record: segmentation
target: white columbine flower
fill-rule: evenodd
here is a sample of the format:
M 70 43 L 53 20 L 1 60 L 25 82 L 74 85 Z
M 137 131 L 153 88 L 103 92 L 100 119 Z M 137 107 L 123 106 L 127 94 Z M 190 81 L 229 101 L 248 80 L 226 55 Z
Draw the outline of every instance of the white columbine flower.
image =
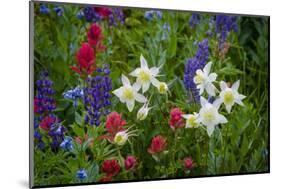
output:
M 201 108 L 199 112 L 199 116 L 197 120 L 197 121 L 201 123 L 207 127 L 207 132 L 209 136 L 211 136 L 215 128 L 215 126 L 221 123 L 227 123 L 227 120 L 223 115 L 219 114 L 218 110 L 220 105 L 221 104 L 219 99 L 214 101 L 214 103 L 212 104 L 207 101 L 204 97 L 201 97 L 200 100 L 201 104 Z
M 220 95 L 220 100 L 222 104 L 223 102 L 225 106 L 228 113 L 232 112 L 231 111 L 232 106 L 236 103 L 240 105 L 244 105 L 243 104 L 242 100 L 247 96 L 242 95 L 238 93 L 238 89 L 240 84 L 240 79 L 233 84 L 231 88 L 230 89 L 224 81 L 219 82 L 221 83 L 220 84 L 221 91 L 219 97 Z
M 142 87 L 142 91 L 143 93 L 147 91 L 149 88 L 151 83 L 156 87 L 159 82 L 156 78 L 159 72 L 159 68 L 155 67 L 153 67 L 149 69 L 147 63 L 147 62 L 143 56 L 142 54 L 140 57 L 141 68 L 137 68 L 132 72 L 129 74 L 132 76 L 137 77 L 136 83 L 138 87 Z
M 191 114 L 185 114 L 181 116 L 186 119 L 186 124 L 185 128 L 197 128 L 199 125 L 198 118 L 199 114 L 195 113 Z
M 138 93 L 138 91 L 140 88 L 135 84 L 134 83 L 132 87 L 128 78 L 122 74 L 122 76 L 121 78 L 123 86 L 113 91 L 113 95 L 114 94 L 119 98 L 122 103 L 126 103 L 127 107 L 130 112 L 133 110 L 135 104 L 135 100 L 141 103 L 144 103 L 148 100 L 143 95 Z
M 159 82 L 157 86 L 157 88 L 160 94 L 165 94 L 168 90 L 168 85 L 164 82 Z
M 217 89 L 216 88 L 213 84 L 212 81 L 213 83 L 216 79 L 217 75 L 216 73 L 210 73 L 212 62 L 210 62 L 204 67 L 203 71 L 199 69 L 196 72 L 196 74 L 194 78 L 194 82 L 197 86 L 197 89 L 201 90 L 199 92 L 200 95 L 202 95 L 205 89 L 210 96 L 214 96 L 216 95 L 215 93 Z
M 149 103 L 145 103 L 139 110 L 137 114 L 137 118 L 138 120 L 142 120 L 146 119 L 147 116 L 149 111 L 151 108 L 151 106 L 149 109 L 148 104 Z
M 124 145 L 128 139 L 128 133 L 127 135 L 126 131 L 121 131 L 117 133 L 116 134 L 114 138 L 114 143 L 120 146 Z

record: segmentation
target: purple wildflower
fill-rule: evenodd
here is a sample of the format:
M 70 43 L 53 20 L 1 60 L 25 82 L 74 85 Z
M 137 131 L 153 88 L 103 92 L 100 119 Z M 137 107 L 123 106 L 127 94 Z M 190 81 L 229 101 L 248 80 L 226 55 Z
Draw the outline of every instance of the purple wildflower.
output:
M 87 85 L 85 89 L 84 90 L 84 106 L 87 113 L 85 116 L 85 123 L 91 125 L 99 126 L 100 124 L 100 120 L 101 116 L 106 115 L 110 112 L 109 111 L 108 107 L 112 104 L 110 100 L 111 96 L 110 91 L 112 90 L 111 81 L 110 77 L 107 75 L 111 72 L 110 71 L 108 67 L 104 67 L 103 69 L 97 69 L 98 75 L 94 77 L 88 77 L 87 82 L 86 80 Z
M 192 29 L 193 28 L 198 24 L 199 24 L 200 20 L 200 15 L 196 13 L 192 13 L 192 14 L 189 20 L 189 25 Z
M 223 45 L 225 42 L 229 33 L 232 31 L 236 32 L 238 31 L 237 18 L 236 16 L 218 15 L 216 15 L 216 25 L 215 30 L 217 34 L 219 45 L 219 49 L 220 51 L 223 47 Z
M 208 49 L 209 47 L 208 39 L 201 40 L 203 41 L 198 43 L 198 48 L 195 57 L 187 59 L 187 61 L 185 65 L 184 78 L 184 84 L 186 89 L 191 92 L 196 102 L 197 101 L 198 103 L 199 99 L 199 92 L 193 80 L 194 77 L 196 73 L 196 70 L 200 69 L 204 69 L 203 68 L 206 63 L 208 59 L 209 53 Z

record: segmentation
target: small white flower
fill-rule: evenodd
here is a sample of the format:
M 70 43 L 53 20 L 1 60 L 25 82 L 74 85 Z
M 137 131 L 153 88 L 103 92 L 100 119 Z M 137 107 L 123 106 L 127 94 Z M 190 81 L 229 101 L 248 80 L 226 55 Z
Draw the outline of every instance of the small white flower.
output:
M 221 123 L 227 123 L 227 120 L 223 115 L 219 114 L 218 110 L 221 103 L 220 104 L 220 100 L 215 100 L 213 104 L 209 103 L 204 97 L 201 97 L 200 100 L 201 104 L 201 108 L 199 112 L 199 116 L 197 120 L 197 121 L 201 123 L 207 127 L 207 132 L 209 136 L 211 136 L 215 128 L 215 126 Z
M 197 89 L 201 90 L 199 92 L 200 95 L 202 95 L 205 89 L 210 96 L 214 96 L 216 95 L 215 93 L 217 89 L 216 88 L 213 84 L 212 81 L 213 83 L 216 79 L 217 75 L 216 73 L 210 73 L 212 62 L 210 62 L 204 67 L 203 71 L 200 69 L 197 70 L 193 82 L 197 85 Z
M 137 118 L 138 120 L 142 120 L 146 119 L 147 116 L 149 111 L 151 108 L 151 106 L 149 109 L 148 104 L 149 103 L 145 103 L 139 110 L 137 114 Z
M 224 81 L 219 82 L 221 83 L 220 84 L 221 91 L 219 97 L 220 95 L 220 100 L 222 104 L 223 102 L 225 106 L 228 113 L 232 112 L 231 111 L 232 106 L 236 103 L 243 106 L 243 102 L 241 101 L 247 96 L 242 95 L 238 93 L 238 89 L 240 84 L 240 79 L 233 84 L 231 88 L 230 89 Z
M 181 116 L 186 119 L 186 124 L 185 128 L 197 128 L 199 125 L 198 118 L 199 114 L 195 113 L 191 114 L 185 114 Z
M 127 135 L 126 131 L 121 131 L 117 133 L 114 138 L 114 143 L 120 146 L 124 145 L 128 139 L 128 133 Z
M 135 84 L 134 83 L 132 87 L 128 78 L 122 74 L 122 76 L 121 78 L 123 86 L 113 91 L 113 95 L 114 94 L 119 98 L 122 103 L 126 103 L 127 107 L 130 112 L 133 110 L 135 104 L 135 100 L 141 103 L 144 103 L 148 100 L 142 94 L 138 93 L 138 91 L 140 88 Z
M 164 82 L 159 82 L 157 86 L 157 88 L 160 94 L 165 94 L 168 90 L 168 85 Z
M 149 89 L 151 82 L 156 88 L 159 81 L 155 78 L 158 76 L 159 70 L 161 68 L 153 67 L 149 69 L 147 63 L 147 62 L 143 56 L 142 54 L 140 57 L 141 68 L 137 68 L 132 72 L 129 74 L 132 76 L 137 77 L 136 84 L 137 86 L 142 88 L 142 92 L 144 93 Z

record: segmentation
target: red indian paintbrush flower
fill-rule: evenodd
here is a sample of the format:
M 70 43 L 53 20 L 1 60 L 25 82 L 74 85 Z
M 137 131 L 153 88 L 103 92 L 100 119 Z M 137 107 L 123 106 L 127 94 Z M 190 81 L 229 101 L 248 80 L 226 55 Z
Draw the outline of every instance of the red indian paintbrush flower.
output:
M 95 58 L 94 49 L 87 43 L 83 43 L 81 47 L 76 55 L 77 61 L 77 66 L 72 66 L 71 69 L 81 75 L 88 75 L 92 74 L 92 73 L 95 69 Z
M 184 161 L 184 168 L 188 170 L 191 170 L 195 165 L 191 157 L 187 158 L 185 158 Z
M 122 120 L 122 116 L 116 112 L 112 112 L 107 116 L 106 123 L 106 129 L 111 135 L 116 136 L 114 135 L 120 131 L 123 131 L 124 130 L 123 126 L 127 123 L 126 122 L 125 120 Z
M 39 127 L 47 131 L 51 129 L 49 128 L 56 122 L 56 118 L 52 116 L 48 116 L 44 118 L 41 122 L 39 126 L 41 126 Z
M 137 160 L 135 156 L 127 156 L 124 162 L 125 168 L 127 170 L 131 170 L 135 168 L 137 164 Z
M 95 11 L 101 16 L 104 17 L 108 17 L 111 13 L 112 15 L 112 10 L 109 8 L 99 7 L 95 7 Z
M 117 160 L 113 159 L 111 160 L 105 160 L 102 165 L 102 170 L 105 174 L 106 173 L 107 176 L 110 177 L 114 176 L 118 174 L 120 170 L 121 169 L 119 164 Z
M 148 148 L 148 152 L 151 154 L 153 154 L 161 152 L 165 150 L 167 144 L 166 142 L 166 138 L 160 135 L 153 137 L 152 141 L 151 142 L 150 148 Z
M 170 117 L 169 124 L 172 129 L 174 129 L 184 127 L 185 123 L 185 122 L 182 116 L 184 113 L 178 108 L 173 108 L 170 113 Z
M 91 46 L 98 46 L 101 42 L 101 41 L 103 38 L 102 31 L 101 27 L 97 24 L 92 24 L 89 29 L 87 35 L 88 41 Z

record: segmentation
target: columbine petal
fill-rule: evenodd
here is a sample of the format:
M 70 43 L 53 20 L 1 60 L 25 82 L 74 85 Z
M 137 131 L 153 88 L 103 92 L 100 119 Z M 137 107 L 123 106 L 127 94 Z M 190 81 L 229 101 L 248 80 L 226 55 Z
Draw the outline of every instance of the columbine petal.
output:
M 144 58 L 142 54 L 141 53 L 140 60 L 141 64 L 141 68 L 148 69 L 147 62 L 145 58 Z
M 119 99 L 122 95 L 123 90 L 122 87 L 121 87 L 117 89 L 112 92 L 112 93 L 118 97 Z
M 129 74 L 130 75 L 136 77 L 137 77 L 140 70 L 138 67 L 137 69 L 136 69 Z
M 143 84 L 142 87 L 142 93 L 144 93 L 148 90 L 150 86 L 150 82 L 147 82 Z
M 141 103 L 145 103 L 147 100 L 148 99 L 144 96 L 138 93 L 135 95 L 136 102 L 137 101 Z
M 239 99 L 235 99 L 234 101 L 238 104 L 242 106 L 244 106 L 243 102 Z
M 216 80 L 217 76 L 217 74 L 215 73 L 211 73 L 209 76 L 209 78 L 210 82 L 214 82 Z
M 207 63 L 203 70 L 204 74 L 207 74 L 207 76 L 210 72 L 212 64 L 212 62 L 208 62 L 210 63 Z
M 155 67 L 152 67 L 150 70 L 151 74 L 154 76 L 156 76 L 159 72 L 159 68 Z
M 220 83 L 220 87 L 223 92 L 227 87 L 228 87 L 226 83 L 227 82 L 221 81 Z
M 233 84 L 231 88 L 235 91 L 239 91 L 238 90 L 240 84 L 240 80 L 237 81 Z
M 135 102 L 134 100 L 130 101 L 127 101 L 126 104 L 129 111 L 130 112 L 132 112 L 133 108 L 134 108 Z
M 219 109 L 220 106 L 222 102 L 220 98 L 218 99 L 217 99 L 213 102 L 213 106 L 217 109 Z
M 228 121 L 227 120 L 223 115 L 219 114 L 219 117 L 220 123 L 227 123 Z
M 216 89 L 214 85 L 212 84 L 208 84 L 206 87 L 206 89 L 207 93 L 211 96 L 215 96 L 216 95 L 215 92 Z
M 137 82 L 132 85 L 134 86 L 132 86 L 135 91 L 139 91 L 140 87 L 141 89 L 141 84 L 138 82 Z
M 204 107 L 208 104 L 208 101 L 203 97 L 201 97 L 200 100 L 201 106 Z
M 209 138 L 212 134 L 215 128 L 215 125 L 211 125 L 207 126 L 207 132 L 209 136 Z
M 231 105 L 227 105 L 225 106 L 228 113 L 232 112 L 231 111 L 232 106 Z
M 126 76 L 122 74 L 121 80 L 123 85 L 131 85 L 129 80 Z
M 155 78 L 153 77 L 152 76 L 151 81 L 152 85 L 156 87 L 158 87 L 160 82 Z

